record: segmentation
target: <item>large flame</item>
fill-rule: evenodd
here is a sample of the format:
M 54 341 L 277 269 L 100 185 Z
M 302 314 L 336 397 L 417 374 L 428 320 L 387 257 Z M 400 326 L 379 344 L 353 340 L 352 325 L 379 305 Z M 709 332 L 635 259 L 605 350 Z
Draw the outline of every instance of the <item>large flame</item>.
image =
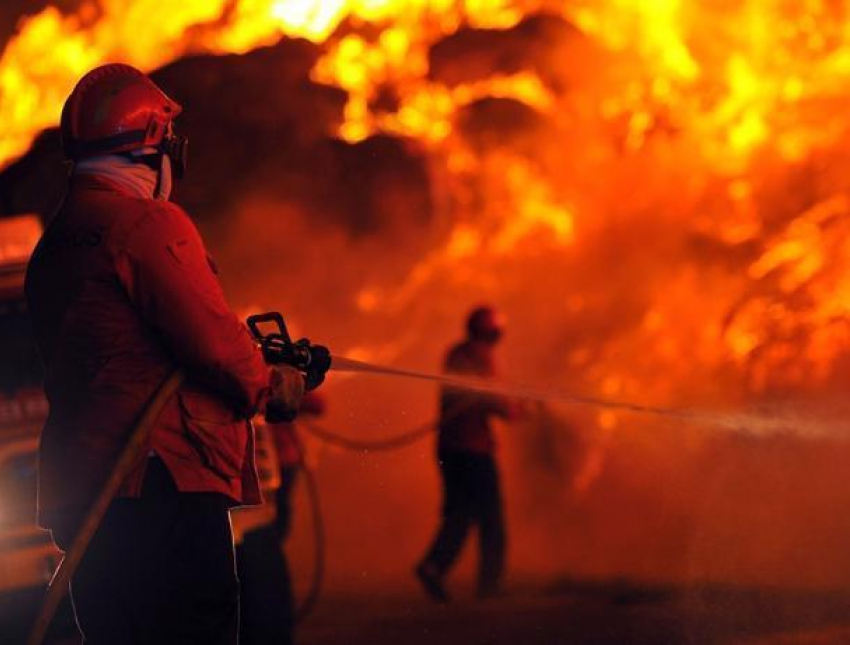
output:
M 312 80 L 346 90 L 345 119 L 336 135 L 352 143 L 386 133 L 425 151 L 431 176 L 443 193 L 433 244 L 401 273 L 358 282 L 350 297 L 362 317 L 407 321 L 411 331 L 349 349 L 355 357 L 391 360 L 422 341 L 434 311 L 419 311 L 418 302 L 443 303 L 444 318 L 474 298 L 493 299 L 535 318 L 513 322 L 530 340 L 514 364 L 532 363 L 570 385 L 610 397 L 676 405 L 696 397 L 711 403 L 740 404 L 791 392 L 838 389 L 850 348 L 850 181 L 842 178 L 850 132 L 847 85 L 850 74 L 850 23 L 844 3 L 831 1 L 583 0 L 568 3 L 538 0 L 188 0 L 168 5 L 150 0 L 85 0 L 74 14 L 51 8 L 23 20 L 0 57 L 0 165 L 23 154 L 39 131 L 57 123 L 61 106 L 73 83 L 90 67 L 116 59 L 150 70 L 192 52 L 244 52 L 286 36 L 320 43 L 322 55 L 311 72 Z M 488 59 L 484 50 L 462 71 L 439 65 L 438 47 L 478 31 L 506 34 L 537 18 L 535 38 L 553 23 L 560 25 L 532 60 Z M 469 114 L 505 108 L 515 130 L 488 132 Z M 591 417 L 603 445 L 621 424 L 620 416 L 607 412 Z M 576 478 L 576 487 L 587 488 L 602 468 L 601 448 Z
M 165 7 L 154 0 L 110 0 L 98 3 L 85 1 L 77 12 L 65 16 L 52 6 L 20 22 L 18 33 L 7 45 L 0 60 L 0 118 L 5 125 L 0 140 L 0 164 L 24 153 L 36 133 L 57 122 L 62 103 L 78 78 L 94 65 L 120 60 L 148 71 L 190 52 L 203 51 L 241 53 L 285 36 L 306 38 L 318 42 L 326 40 L 345 17 L 360 23 L 377 23 L 385 26 L 377 45 L 366 46 L 358 37 L 343 38 L 336 48 L 335 64 L 323 64 L 318 74 L 327 78 L 329 73 L 340 86 L 358 93 L 352 97 L 348 113 L 358 114 L 357 103 L 386 74 L 407 68 L 407 74 L 421 75 L 423 47 L 442 33 L 456 29 L 464 19 L 480 25 L 503 24 L 518 20 L 521 14 L 501 0 L 469 0 L 460 4 L 451 0 L 421 0 L 406 2 L 395 0 L 238 0 L 194 0 Z M 418 66 L 407 58 L 411 44 L 418 45 Z M 346 125 L 346 130 L 359 132 L 355 125 Z
M 475 185 L 487 193 L 484 208 L 458 216 L 443 248 L 434 249 L 391 294 L 367 285 L 357 299 L 365 311 L 379 301 L 398 307 L 434 280 L 482 281 L 493 259 L 528 245 L 541 249 L 568 248 L 590 228 L 607 201 L 564 184 L 545 145 L 537 156 L 493 145 L 482 150 L 459 132 L 458 115 L 468 106 L 487 98 L 508 98 L 545 116 L 570 138 L 570 127 L 593 125 L 598 130 L 575 138 L 585 147 L 584 158 L 613 174 L 639 172 L 647 182 L 668 180 L 655 167 L 681 166 L 680 200 L 663 205 L 693 219 L 691 231 L 728 245 L 760 244 L 763 250 L 744 275 L 724 279 L 724 290 L 737 295 L 711 314 L 707 303 L 695 303 L 687 274 L 681 275 L 648 312 L 637 341 L 672 356 L 678 341 L 697 349 L 711 364 L 726 361 L 748 366 L 752 388 L 765 387 L 778 364 L 797 367 L 782 373 L 784 381 L 812 373 L 825 377 L 835 356 L 846 348 L 846 329 L 841 321 L 850 311 L 850 289 L 841 267 L 847 266 L 847 232 L 840 222 L 847 212 L 846 195 L 829 195 L 779 230 L 766 230 L 755 194 L 764 166 L 798 163 L 841 140 L 848 128 L 847 110 L 834 110 L 850 69 L 850 32 L 845 27 L 844 12 L 833 3 L 814 1 L 791 6 L 761 0 L 715 9 L 709 2 L 685 3 L 676 0 L 552 3 L 511 0 L 292 0 L 186 1 L 167 8 L 151 0 L 84 1 L 76 12 L 64 15 L 52 7 L 24 19 L 0 58 L 0 164 L 23 153 L 40 130 L 57 122 L 62 102 L 77 78 L 93 65 L 119 59 L 149 70 L 190 52 L 243 52 L 287 35 L 324 43 L 325 53 L 313 69 L 313 80 L 346 89 L 348 99 L 339 136 L 353 142 L 381 132 L 420 140 L 443 164 L 455 185 Z M 565 80 L 583 84 L 578 96 L 530 68 L 468 80 L 444 80 L 429 71 L 429 55 L 435 43 L 466 28 L 507 29 L 541 9 L 578 27 L 570 39 L 591 42 L 598 61 L 587 61 L 588 70 L 565 71 Z M 709 211 L 688 202 L 711 182 L 719 188 L 721 205 Z M 700 312 L 689 327 L 671 308 Z M 621 169 L 612 160 L 616 156 L 642 168 Z M 599 373 L 599 383 L 620 371 L 620 367 Z M 379 98 L 388 91 L 397 99 L 389 107 Z M 583 64 L 581 50 L 569 60 L 564 65 Z
M 760 0 L 715 9 L 711 3 L 674 0 L 554 3 L 501 0 L 311 0 L 194 0 L 163 8 L 153 0 L 84 1 L 76 12 L 64 15 L 52 7 L 23 20 L 0 58 L 0 164 L 22 155 L 38 131 L 56 123 L 63 100 L 78 77 L 93 65 L 119 59 L 149 70 L 190 52 L 243 52 L 287 35 L 324 43 L 324 54 L 313 69 L 313 80 L 345 89 L 348 99 L 339 136 L 353 142 L 381 132 L 420 140 L 442 163 L 456 185 L 475 185 L 487 193 L 484 208 L 458 216 L 444 246 L 431 252 L 391 294 L 367 285 L 357 299 L 366 311 L 377 302 L 404 303 L 433 280 L 480 281 L 494 258 L 531 244 L 540 249 L 569 248 L 588 231 L 606 204 L 597 187 L 570 187 L 554 167 L 556 151 L 541 143 L 539 156 L 496 146 L 480 148 L 459 132 L 458 114 L 485 98 L 508 98 L 548 118 L 569 139 L 571 127 L 597 128 L 574 138 L 585 147 L 584 158 L 611 173 L 639 174 L 638 182 L 681 180 L 679 199 L 660 205 L 692 218 L 691 231 L 726 245 L 758 244 L 763 248 L 744 275 L 723 278 L 724 289 L 738 299 L 710 314 L 708 304 L 697 302 L 685 272 L 650 309 L 635 341 L 672 355 L 678 343 L 690 344 L 713 364 L 725 361 L 748 365 L 753 389 L 764 387 L 781 363 L 784 380 L 827 374 L 834 356 L 847 348 L 843 319 L 850 311 L 849 286 L 841 268 L 847 266 L 846 195 L 829 195 L 778 230 L 767 229 L 755 194 L 765 167 L 796 164 L 839 142 L 848 129 L 847 109 L 835 110 L 850 71 L 850 33 L 838 4 L 814 1 L 789 5 Z M 579 82 L 583 91 L 577 95 L 530 68 L 481 78 L 445 80 L 428 68 L 433 45 L 465 28 L 508 29 L 541 9 L 577 26 L 565 39 L 592 43 L 595 60 L 565 59 L 564 65 L 589 67 L 564 71 L 565 82 Z M 712 183 L 719 204 L 709 211 L 693 201 Z M 671 312 L 672 307 L 700 313 L 689 323 Z M 680 171 L 666 176 L 657 169 L 680 165 Z M 379 100 L 389 92 L 395 103 Z

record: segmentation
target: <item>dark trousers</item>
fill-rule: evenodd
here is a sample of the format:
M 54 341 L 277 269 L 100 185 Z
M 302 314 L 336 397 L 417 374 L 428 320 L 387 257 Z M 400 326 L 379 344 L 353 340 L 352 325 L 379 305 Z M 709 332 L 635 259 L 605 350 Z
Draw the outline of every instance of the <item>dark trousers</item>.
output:
M 276 511 L 276 526 L 282 540 L 286 540 L 291 532 L 292 520 L 292 496 L 295 484 L 300 470 L 300 466 L 286 466 L 281 469 L 281 483 L 275 495 Z
M 237 549 L 237 561 L 241 590 L 242 606 L 241 645 L 290 645 L 293 641 L 295 605 L 288 563 L 282 545 L 290 533 L 292 516 L 291 494 L 298 471 L 298 467 L 286 467 L 281 470 L 281 484 L 275 495 L 277 514 L 275 523 L 254 529 L 245 535 L 242 543 Z
M 78 625 L 87 645 L 195 645 L 236 645 L 238 637 L 238 588 L 227 498 L 222 495 L 211 493 L 178 493 L 167 469 L 159 459 L 153 458 L 149 460 L 141 498 L 114 500 L 71 582 L 71 594 Z M 61 548 L 67 547 L 71 537 L 60 530 L 54 535 Z
M 494 459 L 489 455 L 460 452 L 442 452 L 439 457 L 443 485 L 444 499 L 441 525 L 424 561 L 443 575 L 449 570 L 459 554 L 473 524 L 478 525 L 480 549 L 478 588 L 480 594 L 492 593 L 498 588 L 504 568 L 505 534 L 498 472 Z

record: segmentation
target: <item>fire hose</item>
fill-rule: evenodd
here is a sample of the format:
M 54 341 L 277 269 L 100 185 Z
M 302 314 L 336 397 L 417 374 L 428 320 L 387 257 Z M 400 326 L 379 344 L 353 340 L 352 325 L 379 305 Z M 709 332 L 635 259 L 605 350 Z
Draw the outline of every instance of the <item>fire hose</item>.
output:
M 158 386 L 130 432 L 129 437 L 106 481 L 85 516 L 78 532 L 51 580 L 42 606 L 28 638 L 27 645 L 41 645 L 51 621 L 68 587 L 70 581 L 115 494 L 131 471 L 146 443 L 148 435 L 162 409 L 183 381 L 184 372 L 177 368 Z M 438 382 L 449 387 L 540 401 L 558 400 L 568 403 L 706 423 L 736 430 L 746 429 L 773 430 L 786 428 L 787 422 L 784 418 L 750 413 L 725 414 L 688 409 L 667 408 L 572 394 L 557 390 L 537 389 L 496 382 L 490 380 L 431 374 L 370 364 L 334 355 L 333 366 L 336 371 L 360 372 Z M 306 390 L 313 389 L 322 383 L 331 365 L 331 356 L 327 348 L 311 344 L 308 339 L 291 340 L 281 314 L 272 312 L 248 317 L 248 325 L 269 364 L 288 364 L 297 368 L 304 374 Z M 390 450 L 403 447 L 425 437 L 433 431 L 434 423 L 429 423 L 405 433 L 378 441 L 363 441 L 346 438 L 315 425 L 306 429 L 324 440 L 354 450 Z M 314 577 L 314 589 L 297 613 L 303 617 L 315 603 L 323 570 L 323 557 L 319 556 Z M 318 541 L 324 541 L 315 482 L 310 474 L 308 488 L 316 513 L 315 524 Z M 259 326 L 264 323 L 274 323 L 278 330 L 264 335 Z
M 346 449 L 359 452 L 382 451 L 389 451 L 402 448 L 417 442 L 433 434 L 437 426 L 436 421 L 432 421 L 404 432 L 384 438 L 372 440 L 361 440 L 347 437 L 333 431 L 318 423 L 304 420 L 298 425 L 310 434 L 327 443 Z
M 52 620 L 67 591 L 69 583 L 81 561 L 108 508 L 124 481 L 135 466 L 160 413 L 184 380 L 186 374 L 180 369 L 174 369 L 156 389 L 129 433 L 127 441 L 101 489 L 84 517 L 71 545 L 51 578 L 44 600 L 28 637 L 27 645 L 41 645 Z M 306 338 L 293 342 L 288 333 L 283 317 L 277 311 L 248 317 L 248 326 L 261 348 L 267 364 L 290 364 L 304 373 L 306 390 L 314 389 L 322 383 L 331 363 L 330 353 L 325 347 L 312 345 Z M 312 472 L 305 468 L 305 477 L 314 517 L 314 529 L 317 546 L 317 557 L 311 590 L 297 611 L 296 618 L 300 620 L 310 613 L 319 597 L 324 570 L 324 531 L 317 485 Z M 264 335 L 259 326 L 264 323 L 274 323 L 278 330 Z M 369 446 L 363 442 L 356 442 L 358 450 Z M 424 435 L 419 428 L 416 438 Z M 332 433 L 324 432 L 327 441 Z
M 300 623 L 309 616 L 320 598 L 324 578 L 325 562 L 325 529 L 317 480 L 314 472 L 306 463 L 303 447 L 299 444 L 299 454 L 312 518 L 315 560 L 309 589 L 295 611 L 295 622 Z M 433 421 L 396 435 L 382 439 L 369 441 L 352 439 L 330 430 L 316 422 L 300 421 L 299 426 L 320 440 L 349 450 L 359 452 L 396 450 L 411 445 L 432 434 L 437 426 Z
M 44 600 L 27 640 L 28 645 L 41 645 L 51 622 L 67 590 L 71 580 L 114 497 L 137 463 L 147 443 L 149 435 L 161 412 L 185 379 L 184 371 L 178 368 L 171 372 L 156 389 L 129 432 L 127 441 L 93 502 L 84 516 L 72 543 L 50 581 Z M 292 342 L 280 313 L 272 312 L 249 317 L 247 321 L 249 328 L 260 345 L 266 362 L 270 364 L 289 364 L 304 373 L 306 390 L 313 389 L 322 383 L 331 363 L 330 353 L 325 347 L 311 345 L 307 338 Z M 278 330 L 264 335 L 258 326 L 263 323 L 275 323 Z
M 183 381 L 184 375 L 183 370 L 177 369 L 168 375 L 155 391 L 131 431 L 126 445 L 122 450 L 107 479 L 82 521 L 80 528 L 52 578 L 41 608 L 28 639 L 28 645 L 40 645 L 53 618 L 68 588 L 70 580 L 82 559 L 110 504 L 126 478 L 137 463 L 139 456 L 146 445 L 148 436 L 160 413 Z

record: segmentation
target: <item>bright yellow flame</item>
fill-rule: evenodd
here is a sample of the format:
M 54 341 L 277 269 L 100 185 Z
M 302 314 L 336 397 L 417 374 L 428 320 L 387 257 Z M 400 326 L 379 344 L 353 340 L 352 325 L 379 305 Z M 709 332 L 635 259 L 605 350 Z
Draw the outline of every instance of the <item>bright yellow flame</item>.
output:
M 683 26 L 684 10 L 680 0 L 614 0 L 591 7 L 580 7 L 575 10 L 567 9 L 566 13 L 584 30 L 597 36 L 616 50 L 637 48 L 648 60 L 653 60 L 663 71 L 680 79 L 693 80 L 699 75 L 700 68 L 683 39 Z
M 513 203 L 517 204 L 515 213 L 506 217 L 502 229 L 493 239 L 493 249 L 500 253 L 510 253 L 515 250 L 518 243 L 535 232 L 542 230 L 552 235 L 553 245 L 562 246 L 568 244 L 572 241 L 574 233 L 574 220 L 572 214 L 554 198 L 547 183 L 539 180 L 538 175 L 530 165 L 518 160 L 514 160 L 505 164 L 508 188 L 514 196 Z
M 0 165 L 23 153 L 39 130 L 56 123 L 66 94 L 85 71 L 106 61 L 124 61 L 148 71 L 190 52 L 244 52 L 286 36 L 321 43 L 321 54 L 310 78 L 348 92 L 339 136 L 353 142 L 381 133 L 400 135 L 426 147 L 435 170 L 466 191 L 442 231 L 445 243 L 428 253 L 391 290 L 367 289 L 355 296 L 361 311 L 400 308 L 437 280 L 456 285 L 498 283 L 491 269 L 510 258 L 546 252 L 566 255 L 578 248 L 579 234 L 632 198 L 657 167 L 694 169 L 693 185 L 666 185 L 657 190 L 671 196 L 670 217 L 693 218 L 689 231 L 753 255 L 746 272 L 717 279 L 719 295 L 699 302 L 701 279 L 680 271 L 635 326 L 636 342 L 670 363 L 695 355 L 707 363 L 724 359 L 752 367 L 754 383 L 766 383 L 776 370 L 798 354 L 795 371 L 809 364 L 822 375 L 849 333 L 841 323 L 850 313 L 850 232 L 843 223 L 849 208 L 842 194 L 783 222 L 759 212 L 759 164 L 803 161 L 823 147 L 840 145 L 850 130 L 846 99 L 850 60 L 850 32 L 839 6 L 820 0 L 794 3 L 754 0 L 745 3 L 669 0 L 578 0 L 566 4 L 530 0 L 189 0 L 168 5 L 150 0 L 100 0 L 65 16 L 52 7 L 22 22 L 0 57 Z M 432 45 L 462 28 L 508 29 L 544 5 L 568 18 L 601 53 L 596 61 L 561 52 L 569 43 L 546 43 L 547 51 L 532 51 L 526 69 L 508 72 L 490 71 L 451 86 L 428 73 Z M 472 144 L 456 126 L 467 107 L 493 97 L 520 102 L 580 145 L 583 164 L 618 159 L 616 179 L 633 189 L 586 208 L 583 186 L 570 184 L 569 170 L 551 171 L 561 162 L 538 158 L 535 145 L 513 149 L 513 141 Z M 587 348 L 570 354 L 578 362 L 595 360 Z M 693 194 L 710 194 L 710 203 L 694 206 Z M 680 327 L 698 329 L 690 346 Z M 611 372 L 600 368 L 595 383 L 605 383 Z M 594 307 L 586 298 L 571 313 Z M 534 141 L 539 147 L 556 148 L 559 142 Z M 590 124 L 591 134 L 569 129 Z M 739 303 L 729 317 L 727 299 Z M 762 295 L 775 288 L 779 297 Z
M 64 16 L 52 7 L 24 21 L 0 58 L 0 165 L 21 154 L 38 131 L 56 122 L 63 99 L 83 72 L 105 61 L 125 61 L 147 71 L 191 51 L 244 52 L 287 35 L 327 43 L 328 49 L 313 72 L 314 79 L 344 88 L 350 96 L 340 136 L 356 141 L 382 131 L 438 142 L 450 136 L 453 111 L 481 96 L 509 96 L 548 113 L 558 100 L 533 72 L 487 79 L 449 89 L 427 80 L 427 50 L 435 41 L 465 24 L 479 28 L 504 29 L 513 26 L 540 3 L 530 0 L 192 0 L 171 4 L 164 18 L 161 3 L 150 0 L 103 0 L 100 10 L 85 2 L 77 13 Z M 564 7 L 563 15 L 614 52 L 633 52 L 646 80 L 635 79 L 603 99 L 604 113 L 613 119 L 625 114 L 628 124 L 627 148 L 638 151 L 657 124 L 657 105 L 668 105 L 697 137 L 704 153 L 722 169 L 739 172 L 755 149 L 773 143 L 785 159 L 797 160 L 826 139 L 839 135 L 834 123 L 818 123 L 808 127 L 782 123 L 798 104 L 842 91 L 850 68 L 850 32 L 837 25 L 830 31 L 828 6 L 814 0 L 792 8 L 761 0 L 718 11 L 709 3 L 674 0 L 583 0 Z M 368 38 L 356 30 L 335 41 L 335 29 L 347 18 L 356 27 L 368 22 L 379 27 Z M 397 110 L 375 103 L 379 93 L 389 86 L 398 96 Z
M 480 235 L 476 229 L 467 225 L 459 225 L 454 229 L 447 245 L 446 252 L 449 257 L 454 260 L 459 260 L 474 255 L 479 249 L 481 245 L 481 240 Z
M 102 14 L 91 24 L 90 5 L 85 4 L 79 13 L 65 16 L 51 7 L 21 22 L 18 35 L 10 40 L 0 59 L 0 122 L 4 123 L 0 135 L 0 165 L 23 153 L 37 132 L 58 122 L 62 104 L 76 81 L 88 70 L 107 61 L 126 61 L 146 70 L 161 65 L 186 52 L 189 44 L 184 41 L 184 34 L 190 26 L 210 21 L 220 14 L 223 1 L 177 3 L 169 7 L 164 21 L 161 3 L 149 1 L 116 0 L 105 4 Z
M 377 86 L 391 78 L 423 77 L 427 71 L 427 45 L 443 33 L 456 29 L 464 20 L 481 27 L 511 26 L 523 16 L 508 0 L 333 0 L 189 0 L 164 6 L 157 0 L 105 0 L 99 12 L 92 3 L 84 3 L 77 13 L 64 15 L 52 7 L 22 21 L 0 58 L 0 121 L 5 125 L 0 133 L 0 166 L 23 153 L 38 131 L 57 123 L 61 106 L 76 81 L 89 69 L 107 62 L 125 62 L 148 71 L 193 51 L 242 53 L 261 45 L 271 44 L 283 35 L 325 42 L 344 19 L 385 24 L 375 44 L 356 36 L 344 37 L 316 69 L 314 76 L 324 82 L 331 82 L 349 91 L 352 98 L 341 134 L 350 139 L 361 139 L 378 129 L 368 107 Z M 403 120 L 409 124 L 413 117 L 408 110 Z

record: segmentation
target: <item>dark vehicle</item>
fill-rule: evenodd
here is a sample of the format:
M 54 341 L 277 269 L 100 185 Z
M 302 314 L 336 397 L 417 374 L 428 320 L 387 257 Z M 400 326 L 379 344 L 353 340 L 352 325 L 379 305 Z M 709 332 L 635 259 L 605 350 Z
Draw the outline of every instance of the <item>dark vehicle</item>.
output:
M 40 602 L 45 587 L 61 557 L 47 532 L 36 527 L 36 477 L 38 436 L 47 413 L 47 403 L 43 393 L 41 364 L 32 336 L 24 298 L 23 287 L 27 261 L 42 232 L 40 218 L 26 215 L 0 219 L 0 634 L 14 642 L 22 641 Z M 59 631 L 66 632 L 73 629 L 66 610 L 59 618 Z

